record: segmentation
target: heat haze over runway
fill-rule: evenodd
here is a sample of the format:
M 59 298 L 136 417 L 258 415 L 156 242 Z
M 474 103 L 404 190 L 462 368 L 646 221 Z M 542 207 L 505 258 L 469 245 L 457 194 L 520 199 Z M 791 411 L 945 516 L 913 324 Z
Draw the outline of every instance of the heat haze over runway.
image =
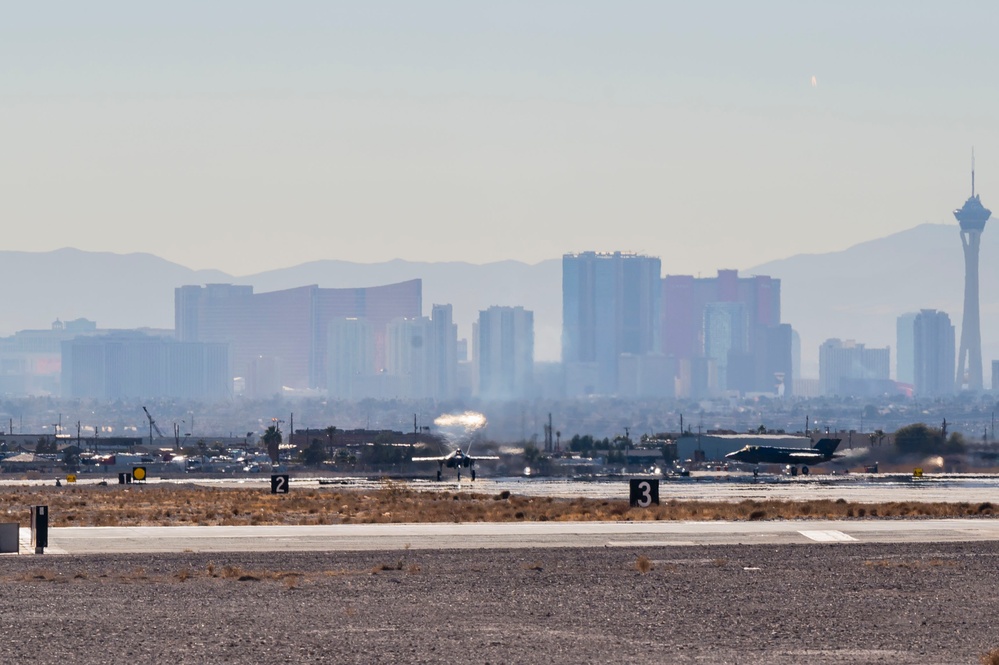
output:
M 718 473 L 694 472 L 690 477 L 661 479 L 661 499 L 710 501 L 777 500 L 798 501 L 843 499 L 850 502 L 877 503 L 896 501 L 937 502 L 999 502 L 999 474 L 927 474 L 918 479 L 908 474 L 856 474 L 842 475 L 818 474 L 807 476 L 761 475 L 755 479 L 751 473 Z M 387 479 L 359 477 L 322 478 L 318 477 L 291 477 L 292 488 L 316 488 L 321 486 L 352 490 L 370 490 L 384 488 L 388 482 L 419 491 L 458 491 L 491 494 L 507 491 L 517 495 L 567 498 L 628 499 L 628 477 L 581 479 L 503 477 L 492 478 L 480 476 L 475 482 L 457 482 L 452 478 L 438 482 L 429 478 Z M 231 476 L 219 478 L 184 477 L 164 479 L 152 477 L 148 484 L 169 483 L 227 487 L 268 487 L 270 477 L 258 475 L 251 476 Z M 5 480 L 4 485 L 51 485 L 53 480 Z M 90 485 L 102 481 L 102 476 L 81 476 L 78 485 Z

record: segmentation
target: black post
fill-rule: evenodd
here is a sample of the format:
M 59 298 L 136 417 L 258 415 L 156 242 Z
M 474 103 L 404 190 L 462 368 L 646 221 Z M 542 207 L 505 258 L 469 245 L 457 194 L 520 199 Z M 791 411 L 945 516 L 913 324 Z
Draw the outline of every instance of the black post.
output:
M 44 548 L 48 546 L 48 506 L 33 506 L 31 509 L 31 545 L 34 549 L 36 554 L 44 554 Z

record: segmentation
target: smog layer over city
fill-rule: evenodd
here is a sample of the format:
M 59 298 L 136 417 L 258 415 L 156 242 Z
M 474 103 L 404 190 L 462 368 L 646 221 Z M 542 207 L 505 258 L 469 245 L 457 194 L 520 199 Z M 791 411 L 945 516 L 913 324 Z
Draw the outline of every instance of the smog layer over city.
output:
M 989 206 L 999 206 L 999 6 L 989 3 L 650 2 L 220 2 L 147 5 L 117 1 L 11 6 L 0 24 L 1 212 L 7 229 L 0 250 L 0 568 L 3 660 L 48 662 L 450 662 L 466 657 L 493 662 L 999 663 L 999 588 L 988 562 L 999 553 L 999 441 L 999 239 Z

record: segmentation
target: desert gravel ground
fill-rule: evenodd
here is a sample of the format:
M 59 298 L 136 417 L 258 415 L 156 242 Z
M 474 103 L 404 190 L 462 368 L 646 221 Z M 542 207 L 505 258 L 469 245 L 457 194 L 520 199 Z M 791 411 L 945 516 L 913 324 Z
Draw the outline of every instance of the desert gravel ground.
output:
M 212 555 L 197 553 L 158 555 L 0 557 L 0 663 L 514 663 L 977 663 L 981 655 L 999 645 L 999 543 L 905 545 L 831 545 L 372 552 Z

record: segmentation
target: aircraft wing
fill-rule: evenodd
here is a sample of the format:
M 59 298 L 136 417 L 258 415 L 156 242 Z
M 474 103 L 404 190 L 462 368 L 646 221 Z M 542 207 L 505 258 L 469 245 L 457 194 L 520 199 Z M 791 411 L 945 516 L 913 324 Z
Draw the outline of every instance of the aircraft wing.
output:
M 415 457 L 411 458 L 411 461 L 416 462 L 442 462 L 447 460 L 451 456 L 447 455 L 448 456 L 433 456 Z
M 474 461 L 494 460 L 498 460 L 501 458 L 498 456 L 466 456 L 469 460 Z
M 823 456 L 810 452 L 792 452 L 787 454 L 791 458 L 809 460 L 819 459 L 823 459 Z

